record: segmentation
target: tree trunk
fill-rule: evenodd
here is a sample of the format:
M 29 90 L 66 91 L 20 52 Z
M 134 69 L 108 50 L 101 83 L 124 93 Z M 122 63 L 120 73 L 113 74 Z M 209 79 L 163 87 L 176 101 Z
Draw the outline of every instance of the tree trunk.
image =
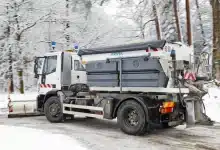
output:
M 70 43 L 70 35 L 67 33 L 69 28 L 70 28 L 70 22 L 68 20 L 69 14 L 69 10 L 70 4 L 69 0 L 66 0 L 66 16 L 67 20 L 66 21 L 65 28 L 66 32 L 65 30 L 66 37 L 65 35 L 67 49 L 69 49 Z
M 187 37 L 188 45 L 191 46 L 192 44 L 192 37 L 191 28 L 191 24 L 190 9 L 190 4 L 189 0 L 187 0 L 185 1 L 186 7 L 186 14 L 187 28 Z
M 8 53 L 8 61 L 9 65 L 8 72 L 8 76 L 10 81 L 9 82 L 9 89 L 10 93 L 13 93 L 14 91 L 13 74 L 13 69 L 12 64 L 13 66 L 12 53 L 11 47 L 10 43 L 11 45 L 10 35 L 11 37 L 10 33 L 11 35 L 10 24 L 11 22 L 10 17 L 11 19 L 9 12 L 9 6 L 7 6 L 7 13 L 6 11 L 7 15 L 9 24 L 7 28 L 7 39 L 9 44 L 8 47 L 9 52 Z
M 219 82 L 220 80 L 220 2 L 217 0 L 212 0 L 210 1 L 212 5 L 213 15 L 213 72 L 214 78 L 216 78 Z
M 17 36 L 15 40 L 16 40 L 16 48 L 18 49 L 18 53 L 20 57 L 20 61 L 19 59 L 20 62 L 18 63 L 19 67 L 18 65 L 19 68 L 23 68 L 23 53 L 21 47 L 20 49 L 21 35 L 18 33 L 17 32 Z M 24 93 L 24 89 L 23 76 L 23 69 L 19 69 L 18 71 L 19 83 L 19 90 L 22 95 Z M 18 6 L 16 2 L 14 4 L 14 9 L 15 13 L 14 17 L 16 18 L 14 18 L 16 23 L 17 31 L 18 32 L 20 31 L 20 29 L 18 17 L 17 12 L 18 14 Z
M 24 94 L 24 88 L 23 75 L 23 70 L 21 69 L 18 70 L 19 84 L 19 90 L 21 94 Z
M 173 4 L 175 17 L 177 32 L 178 36 L 178 40 L 181 41 L 181 34 L 179 22 L 178 12 L 177 7 L 178 7 L 177 2 L 177 0 L 173 0 Z
M 9 85 L 11 93 L 15 92 L 14 91 L 14 87 L 13 76 L 13 71 L 12 67 L 13 69 L 12 64 L 13 66 L 12 62 L 13 64 L 12 55 L 11 47 L 9 47 L 9 73 L 8 71 L 9 75 L 10 83 L 9 81 L 10 85 L 10 87 Z
M 152 2 L 153 6 L 153 15 L 155 19 L 155 24 L 157 36 L 157 39 L 160 40 L 161 39 L 160 28 L 158 17 L 157 12 L 156 6 L 154 2 L 155 1 Z

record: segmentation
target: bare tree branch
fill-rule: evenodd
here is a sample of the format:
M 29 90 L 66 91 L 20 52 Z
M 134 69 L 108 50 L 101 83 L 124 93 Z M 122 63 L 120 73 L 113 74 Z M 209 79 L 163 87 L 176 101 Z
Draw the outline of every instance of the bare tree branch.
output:
M 41 17 L 32 24 L 29 26 L 23 29 L 23 30 L 17 35 L 21 37 L 22 34 L 29 29 L 33 27 L 41 20 L 45 17 L 49 15 L 49 13 Z
M 154 19 L 156 18 L 149 20 L 143 24 L 143 29 L 145 29 L 146 25 L 151 22 L 156 20 Z
M 101 6 L 103 6 L 104 3 L 110 1 L 108 0 L 101 0 L 100 5 Z

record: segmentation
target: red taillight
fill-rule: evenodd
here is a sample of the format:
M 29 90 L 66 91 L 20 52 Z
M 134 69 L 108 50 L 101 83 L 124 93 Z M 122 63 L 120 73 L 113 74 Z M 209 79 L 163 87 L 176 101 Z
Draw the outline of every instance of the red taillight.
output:
M 173 112 L 173 108 L 161 108 L 160 111 L 162 114 L 172 113 Z
M 175 103 L 173 102 L 163 102 L 163 104 L 160 109 L 160 111 L 159 109 L 160 113 L 164 114 L 168 113 L 172 113 L 173 111 L 173 107 L 174 109 Z

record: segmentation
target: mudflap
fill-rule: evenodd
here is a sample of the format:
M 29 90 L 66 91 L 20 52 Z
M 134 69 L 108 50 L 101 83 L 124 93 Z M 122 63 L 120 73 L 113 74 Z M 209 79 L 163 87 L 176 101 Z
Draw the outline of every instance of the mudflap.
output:
M 190 127 L 198 125 L 204 125 L 211 126 L 215 123 L 205 114 L 203 101 L 200 97 L 196 96 L 190 96 L 185 98 L 184 98 L 186 105 L 186 123 L 187 127 Z

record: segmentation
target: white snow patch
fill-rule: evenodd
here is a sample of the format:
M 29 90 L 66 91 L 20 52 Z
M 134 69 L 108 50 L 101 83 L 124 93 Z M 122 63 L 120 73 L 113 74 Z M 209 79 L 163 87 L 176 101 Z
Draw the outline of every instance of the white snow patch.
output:
M 203 97 L 204 101 L 204 104 L 206 109 L 206 113 L 213 121 L 220 122 L 220 89 L 218 88 L 209 88 L 208 90 L 208 94 Z
M 40 150 L 38 149 L 45 150 L 50 150 L 48 149 L 55 150 L 69 149 L 80 150 L 86 150 L 86 148 L 81 146 L 76 140 L 70 137 L 60 134 L 53 134 L 42 130 L 30 129 L 32 128 L 18 127 L 10 126 L 0 125 L 0 132 L 1 134 L 0 139 L 1 143 L 0 146 L 2 150 L 21 150 L 19 149 L 26 150 Z

